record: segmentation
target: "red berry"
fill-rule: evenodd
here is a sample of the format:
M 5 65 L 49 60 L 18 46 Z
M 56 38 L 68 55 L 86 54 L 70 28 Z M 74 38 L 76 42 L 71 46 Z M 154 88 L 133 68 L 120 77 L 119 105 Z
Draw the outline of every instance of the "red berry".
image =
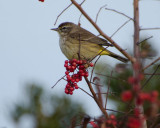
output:
M 74 59 L 71 61 L 76 62 L 77 62 L 77 59 Z
M 90 67 L 93 67 L 95 65 L 92 63 L 90 63 Z
M 132 100 L 133 96 L 132 92 L 130 91 L 124 91 L 121 95 L 121 97 L 122 101 L 126 101 L 124 102 Z
M 74 93 L 71 91 L 68 93 L 71 95 Z
M 80 65 L 79 68 L 80 69 L 84 69 L 84 65 Z
M 79 65 L 82 65 L 83 63 L 83 61 L 81 60 L 79 60 Z
M 68 63 L 67 65 L 65 62 L 64 67 L 68 67 Z
M 68 66 L 68 70 L 72 69 L 71 68 L 71 66 Z
M 73 91 L 75 89 L 72 87 L 70 87 L 70 91 Z
M 70 65 L 72 62 L 72 60 L 69 60 Z
M 132 77 L 129 77 L 128 79 L 128 83 L 131 84 L 136 84 L 137 82 L 136 78 Z
M 71 66 L 72 71 L 73 70 L 77 68 L 75 66 Z
M 68 89 L 65 89 L 65 93 L 68 94 L 69 94 L 69 93 Z
M 88 72 L 86 72 L 85 75 L 87 78 L 89 76 Z
M 76 65 L 76 62 L 73 62 L 72 65 L 76 67 L 77 63 Z
M 64 73 L 67 75 L 70 73 L 67 71 Z
M 40 2 L 44 2 L 44 0 L 39 0 Z
M 80 88 L 77 86 L 79 85 L 75 86 L 75 90 L 76 89 Z
M 73 78 L 71 78 L 70 75 L 67 75 L 67 81 L 69 81 Z
M 78 77 L 76 80 L 75 78 L 75 82 L 79 82 L 79 81 Z
M 67 83 L 66 88 L 70 88 L 70 85 L 68 84 Z
M 70 69 L 70 72 L 74 72 L 74 70 L 72 69 Z
M 75 81 L 75 79 L 72 78 L 71 81 L 73 84 Z
M 111 114 L 110 117 L 110 119 L 113 119 L 111 120 L 115 119 L 115 115 Z
M 66 61 L 64 62 L 68 64 L 68 60 L 64 60 Z

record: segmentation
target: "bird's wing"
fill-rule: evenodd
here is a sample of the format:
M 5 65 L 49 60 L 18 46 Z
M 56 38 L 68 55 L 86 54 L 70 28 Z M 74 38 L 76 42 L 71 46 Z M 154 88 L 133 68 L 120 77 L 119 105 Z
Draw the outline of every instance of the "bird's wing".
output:
M 108 41 L 97 36 L 96 36 L 88 31 L 83 29 L 82 27 L 80 31 L 75 31 L 77 32 L 70 33 L 70 37 L 75 39 L 78 40 L 83 41 L 81 42 L 86 41 L 92 43 L 93 43 L 104 46 L 114 46 L 112 44 L 108 43 Z

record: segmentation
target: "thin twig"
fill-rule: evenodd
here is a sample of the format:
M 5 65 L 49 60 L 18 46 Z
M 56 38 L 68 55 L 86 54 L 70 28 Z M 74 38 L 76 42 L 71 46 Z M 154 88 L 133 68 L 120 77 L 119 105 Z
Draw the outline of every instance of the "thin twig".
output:
M 87 128 L 87 124 L 88 124 L 91 118 L 89 116 L 85 116 L 87 117 L 84 117 L 83 123 L 81 128 Z
M 99 73 L 95 73 L 95 74 L 107 77 L 113 79 L 114 79 L 127 83 L 127 81 L 126 80 L 115 77 L 112 76 L 112 77 L 108 75 L 104 75 Z
M 81 4 L 79 5 L 82 6 L 82 4 L 87 0 L 83 0 Z
M 94 85 L 103 87 L 103 85 L 97 84 L 93 82 L 89 82 L 92 83 Z
M 90 22 L 102 36 L 110 42 L 112 43 L 110 44 L 112 44 L 125 56 L 126 56 L 132 63 L 136 60 L 132 57 L 125 51 L 116 43 L 115 42 L 114 40 L 113 40 L 102 31 L 99 27 L 88 15 L 83 9 L 75 0 L 71 0 L 71 1 L 79 10 Z
M 111 79 L 109 77 L 108 84 L 107 92 L 106 96 L 105 109 L 107 108 L 107 104 L 109 91 L 110 87 L 110 81 Z M 112 69 L 110 77 L 112 77 L 113 70 Z
M 59 79 L 51 88 L 54 88 L 57 84 L 57 83 L 63 79 L 65 79 L 63 78 L 67 75 L 65 75 Z
M 98 12 L 96 16 L 95 24 L 96 22 L 97 24 L 98 17 L 102 9 L 108 5 L 105 5 L 101 7 Z
M 79 15 L 78 26 L 81 26 L 80 21 L 82 16 L 82 12 L 80 16 Z
M 111 36 L 111 38 L 124 26 L 130 21 L 132 20 L 130 19 L 128 20 L 117 29 Z
M 158 27 L 154 28 L 143 28 L 139 29 L 142 31 L 143 30 L 159 30 L 160 28 Z
M 90 81 L 91 82 L 93 74 L 93 72 L 95 68 L 95 66 L 97 62 L 101 56 L 99 56 L 95 62 L 93 67 L 92 70 L 91 74 Z
M 83 89 L 79 87 L 80 91 L 81 90 L 91 97 L 94 98 L 94 97 Z
M 119 111 L 111 109 L 107 109 L 105 110 L 115 112 L 119 113 L 126 114 L 126 112 Z
M 57 17 L 55 22 L 54 24 L 55 26 L 60 16 L 72 5 L 72 3 L 66 7 Z
M 151 73 L 144 73 L 144 75 L 154 75 Z M 160 73 L 155 73 L 157 74 L 153 74 L 156 75 L 160 75 Z
M 158 61 L 160 60 L 160 57 L 158 57 L 158 58 L 148 65 L 144 67 L 142 71 L 146 70 L 148 68 L 154 64 Z
M 138 45 L 154 37 L 152 36 L 149 37 L 139 42 L 137 42 L 137 46 Z
M 123 13 L 113 9 L 107 8 L 104 9 L 115 12 L 124 16 L 133 21 L 134 21 L 134 19 L 130 17 Z
M 107 119 L 109 118 L 107 117 L 109 117 L 107 112 L 105 110 L 102 105 L 99 101 L 92 87 L 92 86 L 87 77 L 84 77 L 86 82 L 87 83 L 90 90 L 93 96 L 95 101 L 99 107 L 100 109 Z
M 152 74 L 143 85 L 141 88 L 142 90 L 144 88 L 154 75 L 156 73 L 160 66 L 160 63 Z

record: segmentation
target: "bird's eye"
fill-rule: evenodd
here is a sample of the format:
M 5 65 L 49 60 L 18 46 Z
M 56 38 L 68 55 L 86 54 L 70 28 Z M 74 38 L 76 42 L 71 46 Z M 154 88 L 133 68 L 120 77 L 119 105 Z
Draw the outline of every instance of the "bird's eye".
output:
M 67 29 L 67 27 L 63 26 L 65 27 L 62 27 L 63 30 Z

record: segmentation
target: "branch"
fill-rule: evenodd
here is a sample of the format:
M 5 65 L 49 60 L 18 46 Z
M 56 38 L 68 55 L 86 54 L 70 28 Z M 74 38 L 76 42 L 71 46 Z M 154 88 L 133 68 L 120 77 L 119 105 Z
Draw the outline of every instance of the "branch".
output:
M 144 67 L 142 71 L 143 71 L 148 68 L 154 64 L 158 61 L 160 60 L 160 57 L 158 57 L 158 58 L 148 65 Z
M 105 108 L 106 110 L 107 106 L 108 97 L 110 86 L 110 81 L 111 79 L 108 80 L 108 85 L 106 97 Z M 111 76 L 112 77 L 113 70 L 112 69 L 110 77 Z
M 67 75 L 65 75 L 59 79 L 51 88 L 54 88 L 57 84 L 57 83 L 63 79 L 65 79 L 63 78 Z
M 145 82 L 141 88 L 142 90 L 144 88 L 154 75 L 156 73 L 160 66 L 160 64 L 159 64 L 156 69 L 146 82 Z
M 123 82 L 128 83 L 126 80 L 115 77 L 107 75 L 104 75 L 99 73 L 95 73 L 95 74 L 107 77 L 109 78 L 118 80 Z
M 130 19 L 128 20 L 117 29 L 111 36 L 111 38 L 124 26 L 130 21 L 132 20 Z
M 90 90 L 93 96 L 95 101 L 99 107 L 100 109 L 107 119 L 109 118 L 107 117 L 109 117 L 107 112 L 105 110 L 102 105 L 99 101 L 92 87 L 92 86 L 87 77 L 84 77 L 86 82 L 87 83 Z
M 54 24 L 55 26 L 57 22 L 59 17 L 72 5 L 72 3 L 66 7 L 57 17 L 55 22 Z
M 160 28 L 158 27 L 154 28 L 143 28 L 139 29 L 142 31 L 143 30 L 159 30 Z
M 81 90 L 91 97 L 94 98 L 93 96 L 83 89 L 79 87 L 80 91 Z
M 152 36 L 149 37 L 137 43 L 137 45 L 141 44 L 141 43 L 146 41 L 154 37 Z
M 134 21 L 134 19 L 130 17 L 123 13 L 113 9 L 105 8 L 107 10 L 115 12 L 124 16 L 133 21 Z
M 107 6 L 108 5 L 105 5 L 101 7 L 98 12 L 96 16 L 95 24 L 96 22 L 97 24 L 98 17 L 100 12 L 103 8 Z
M 125 51 L 116 43 L 115 42 L 114 40 L 113 40 L 102 31 L 99 27 L 88 15 L 83 9 L 75 0 L 71 0 L 71 1 L 79 10 L 90 22 L 102 36 L 106 39 L 112 44 L 125 56 L 132 62 L 132 63 L 136 60 L 132 57 Z

